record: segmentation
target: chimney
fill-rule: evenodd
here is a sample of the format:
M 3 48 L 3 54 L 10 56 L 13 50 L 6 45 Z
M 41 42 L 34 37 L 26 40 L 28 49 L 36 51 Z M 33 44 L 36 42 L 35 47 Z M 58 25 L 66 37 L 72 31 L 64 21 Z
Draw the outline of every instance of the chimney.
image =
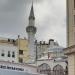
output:
M 18 35 L 18 38 L 20 38 L 20 35 Z
M 54 45 L 54 39 L 50 39 L 49 41 L 49 45 L 52 46 Z
M 40 46 L 42 43 L 42 41 L 40 41 Z
M 43 43 L 45 46 L 45 41 Z
M 35 44 L 37 44 L 37 40 L 35 40 Z

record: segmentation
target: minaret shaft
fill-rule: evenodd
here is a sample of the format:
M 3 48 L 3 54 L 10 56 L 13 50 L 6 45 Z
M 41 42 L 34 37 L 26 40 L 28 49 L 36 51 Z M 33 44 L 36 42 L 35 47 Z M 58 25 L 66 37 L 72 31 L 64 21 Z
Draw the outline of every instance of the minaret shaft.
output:
M 31 19 L 29 21 L 29 26 L 34 26 L 35 24 L 35 20 Z

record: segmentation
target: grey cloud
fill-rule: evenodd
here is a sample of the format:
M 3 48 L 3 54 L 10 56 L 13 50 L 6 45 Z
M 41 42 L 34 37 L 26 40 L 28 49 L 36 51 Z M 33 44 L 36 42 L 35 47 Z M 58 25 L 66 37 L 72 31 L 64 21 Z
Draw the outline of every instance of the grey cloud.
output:
M 22 20 L 26 18 L 22 17 L 25 16 L 23 15 L 27 13 L 26 10 L 27 8 L 26 7 L 27 3 L 25 3 L 25 0 L 16 0 L 12 1 L 14 0 L 9 0 L 7 4 L 3 7 L 0 8 L 3 10 L 0 10 L 0 24 L 1 28 L 0 26 L 0 32 L 3 28 L 4 30 L 3 29 L 2 33 L 5 29 L 9 34 L 13 28 L 14 30 L 12 31 L 16 31 L 15 28 L 17 28 L 18 29 L 20 25 L 20 29 L 21 28 Z M 25 12 L 25 13 L 22 12 L 26 11 Z M 25 5 L 25 6 L 24 7 L 24 5 Z
M 52 7 L 52 11 L 51 10 L 48 10 L 50 12 L 50 14 L 46 14 L 46 17 L 43 18 L 41 23 L 40 24 L 38 28 L 38 30 L 39 32 L 37 33 L 38 41 L 40 38 L 41 40 L 46 40 L 47 41 L 49 39 L 53 38 L 54 39 L 58 41 L 60 45 L 66 46 L 66 20 L 65 19 L 66 19 L 66 16 L 65 15 L 66 13 L 64 9 L 61 9 L 61 7 L 58 8 L 57 6 L 55 7 L 56 6 Z M 45 33 L 43 34 L 43 33 Z M 51 5 L 52 6 L 52 5 Z M 60 10 L 60 11 L 59 10 Z M 61 11 L 62 10 L 62 11 Z M 52 13 L 52 14 L 51 13 Z M 42 31 L 42 32 L 41 32 Z M 62 33 L 62 34 L 61 34 Z M 40 37 L 41 36 L 41 37 Z

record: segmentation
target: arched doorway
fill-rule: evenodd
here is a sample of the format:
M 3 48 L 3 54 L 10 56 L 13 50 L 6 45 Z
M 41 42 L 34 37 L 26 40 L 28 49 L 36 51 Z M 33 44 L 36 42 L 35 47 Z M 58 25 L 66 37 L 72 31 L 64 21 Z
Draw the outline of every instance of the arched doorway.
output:
M 64 70 L 62 66 L 58 64 L 59 65 L 54 66 L 53 71 L 53 75 L 64 75 Z
M 38 72 L 42 74 L 52 75 L 51 74 L 51 69 L 49 65 L 45 63 L 44 63 L 39 66 L 38 67 Z

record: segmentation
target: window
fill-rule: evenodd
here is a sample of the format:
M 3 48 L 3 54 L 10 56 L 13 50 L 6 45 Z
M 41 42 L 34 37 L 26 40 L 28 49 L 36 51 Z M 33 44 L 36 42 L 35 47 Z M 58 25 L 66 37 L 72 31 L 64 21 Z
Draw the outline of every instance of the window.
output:
M 23 63 L 23 59 L 21 58 L 19 58 L 19 63 Z
M 15 40 L 13 38 L 13 43 L 15 43 Z
M 8 51 L 8 57 L 12 56 L 10 55 L 10 51 Z
M 10 42 L 10 39 L 8 39 L 8 42 Z
M 73 35 L 74 38 L 74 42 L 73 40 L 75 46 L 75 33 L 74 31 L 74 37 Z
M 11 62 L 14 63 L 14 61 Z
M 12 57 L 15 57 L 15 52 L 12 52 Z
M 53 70 L 54 72 L 53 71 L 54 74 L 52 75 L 64 75 L 64 70 L 62 66 L 58 64 L 59 65 L 54 66 Z
M 42 74 L 52 75 L 51 74 L 51 69 L 49 65 L 45 63 L 44 63 L 39 66 L 38 67 L 38 72 Z
M 74 16 L 74 27 L 75 25 L 75 14 Z
M 74 9 L 75 7 L 75 0 L 74 1 Z
M 4 56 L 6 54 L 2 53 L 1 56 Z
M 23 54 L 23 50 L 19 50 L 19 54 L 23 55 L 21 54 Z
M 1 56 L 2 56 L 6 55 L 4 54 L 4 50 L 2 50 Z

